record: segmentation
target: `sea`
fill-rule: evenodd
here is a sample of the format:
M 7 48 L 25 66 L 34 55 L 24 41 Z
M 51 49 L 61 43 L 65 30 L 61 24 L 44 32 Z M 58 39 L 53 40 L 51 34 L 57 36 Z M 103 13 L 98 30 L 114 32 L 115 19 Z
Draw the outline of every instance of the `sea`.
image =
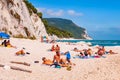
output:
M 92 44 L 91 46 L 99 45 L 100 46 L 120 46 L 120 40 L 57 40 L 57 42 L 68 42 L 72 43 L 83 42 L 87 42 L 88 44 L 88 42 Z

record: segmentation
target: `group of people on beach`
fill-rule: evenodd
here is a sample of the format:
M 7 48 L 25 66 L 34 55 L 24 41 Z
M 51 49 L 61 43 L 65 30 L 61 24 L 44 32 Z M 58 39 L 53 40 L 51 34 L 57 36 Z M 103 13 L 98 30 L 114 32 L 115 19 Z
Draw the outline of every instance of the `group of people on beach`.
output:
M 50 66 L 55 65 L 55 67 L 67 67 L 71 65 L 76 65 L 72 63 L 70 59 L 71 59 L 71 56 L 69 51 L 66 52 L 62 54 L 60 53 L 60 49 L 59 45 L 56 45 L 55 49 L 53 44 L 52 49 L 51 51 L 55 51 L 56 54 L 54 55 L 53 60 L 48 59 L 45 57 L 42 58 L 43 64 L 50 65 Z M 63 55 L 67 56 L 66 57 L 65 59 L 60 57 Z M 53 50 L 53 48 L 54 48 L 54 49 Z
M 1 46 L 11 48 L 15 48 L 16 50 L 17 47 L 12 45 L 9 39 L 7 41 L 6 39 L 2 41 L 4 42 L 1 43 Z M 23 50 L 25 50 L 24 46 L 23 48 L 19 50 L 16 52 L 15 51 L 15 55 L 18 55 L 16 56 L 21 55 L 25 55 L 25 51 Z M 27 54 L 29 54 L 28 51 Z
M 70 51 L 64 52 L 61 53 L 60 51 L 60 47 L 57 43 L 57 45 L 52 45 L 51 49 L 49 50 L 56 53 L 55 55 L 54 55 L 52 60 L 50 59 L 45 58 L 47 57 L 42 57 L 42 62 L 43 60 L 42 64 L 48 65 L 51 66 L 55 66 L 55 68 L 68 67 L 70 68 L 72 65 L 76 65 L 75 64 L 71 62 L 71 56 Z M 107 53 L 112 54 L 117 54 L 111 50 L 110 51 L 106 51 L 104 46 L 99 46 L 95 48 L 99 49 L 96 51 L 98 52 L 93 53 L 92 49 L 91 48 L 80 50 L 76 48 L 72 49 L 76 52 L 77 52 L 81 53 L 78 55 L 81 57 L 88 56 L 86 57 L 91 56 L 94 54 L 99 56 L 103 56 L 105 54 L 109 54 Z M 4 40 L 1 44 L 2 46 L 7 47 L 12 47 L 17 48 L 15 46 L 11 45 L 10 40 Z M 26 49 L 24 48 L 22 48 L 22 49 L 16 52 L 15 55 L 18 55 L 16 56 L 21 55 L 25 55 L 26 54 L 24 50 Z M 60 57 L 62 56 L 65 56 L 65 58 Z M 27 52 L 27 54 L 31 54 L 29 53 Z
M 52 44 L 51 51 L 54 51 L 56 53 L 53 58 L 53 60 L 48 59 L 45 57 L 42 58 L 43 63 L 41 64 L 51 65 L 49 66 L 53 65 L 58 66 L 58 65 L 62 67 L 67 67 L 71 65 L 75 65 L 75 64 L 71 62 L 71 56 L 69 51 L 62 53 L 60 51 L 60 46 L 58 45 L 55 46 L 53 45 Z M 83 57 L 87 57 L 95 55 L 93 56 L 97 57 L 98 56 L 99 57 L 104 55 L 105 54 L 117 54 L 111 50 L 110 51 L 106 51 L 104 46 L 100 46 L 95 48 L 99 49 L 96 51 L 98 52 L 92 53 L 94 52 L 91 48 L 80 50 L 76 48 L 72 49 L 76 52 L 77 52 L 81 53 L 77 56 Z M 65 55 L 67 57 L 65 58 L 61 58 L 62 55 Z
M 104 46 L 100 46 L 95 48 L 99 49 L 96 51 L 98 52 L 93 53 L 92 49 L 88 48 L 88 49 L 79 50 L 76 48 L 72 49 L 76 52 L 80 52 L 79 56 L 81 57 L 88 56 L 96 55 L 99 56 L 103 56 L 105 54 L 117 54 L 111 50 L 107 51 L 106 51 Z
M 56 42 L 55 39 L 50 39 L 46 36 L 41 36 L 40 39 L 41 42 L 51 43 L 55 43 Z
M 54 46 L 56 45 L 52 45 L 51 50 L 52 51 L 57 51 L 55 52 L 60 51 L 60 47 L 58 45 Z

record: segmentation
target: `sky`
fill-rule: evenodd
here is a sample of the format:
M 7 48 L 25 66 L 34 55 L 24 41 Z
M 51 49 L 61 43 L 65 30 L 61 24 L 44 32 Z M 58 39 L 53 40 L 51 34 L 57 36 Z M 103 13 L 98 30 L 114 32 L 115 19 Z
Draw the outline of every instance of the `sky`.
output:
M 73 21 L 77 25 L 86 29 L 90 37 L 91 37 L 96 40 L 120 40 L 120 0 L 29 0 L 37 9 L 39 11 L 43 13 L 43 18 L 60 18 L 69 19 Z

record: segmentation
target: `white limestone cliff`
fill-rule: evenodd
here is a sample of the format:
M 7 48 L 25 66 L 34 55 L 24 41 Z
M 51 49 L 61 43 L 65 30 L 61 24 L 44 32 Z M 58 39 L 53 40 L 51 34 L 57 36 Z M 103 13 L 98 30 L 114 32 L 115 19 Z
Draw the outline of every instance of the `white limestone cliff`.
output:
M 46 30 L 44 25 L 41 20 L 36 14 L 32 13 L 31 17 L 25 3 L 24 4 L 23 0 L 0 0 L 0 31 L 3 31 L 9 34 L 13 37 L 24 37 L 29 38 L 27 37 L 31 38 L 30 37 L 34 38 L 38 38 L 42 35 L 43 36 L 47 36 Z
M 83 37 L 88 40 L 92 40 L 92 39 L 88 34 L 86 30 L 85 31 L 84 30 L 85 34 L 83 34 Z

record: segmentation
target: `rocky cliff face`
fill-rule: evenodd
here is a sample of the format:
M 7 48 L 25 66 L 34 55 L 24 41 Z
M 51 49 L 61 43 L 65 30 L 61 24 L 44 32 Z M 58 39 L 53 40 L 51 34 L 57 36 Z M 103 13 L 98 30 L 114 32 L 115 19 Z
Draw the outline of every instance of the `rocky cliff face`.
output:
M 30 15 L 28 10 L 24 2 L 22 1 L 24 0 L 0 0 L 0 31 L 3 31 L 9 34 L 14 37 L 29 38 L 39 38 L 41 34 L 42 36 L 47 35 L 44 25 L 41 20 L 36 14 L 32 13 L 32 15 Z
M 92 39 L 88 34 L 86 30 L 85 31 L 84 30 L 85 34 L 83 34 L 84 38 L 88 40 L 92 40 Z

